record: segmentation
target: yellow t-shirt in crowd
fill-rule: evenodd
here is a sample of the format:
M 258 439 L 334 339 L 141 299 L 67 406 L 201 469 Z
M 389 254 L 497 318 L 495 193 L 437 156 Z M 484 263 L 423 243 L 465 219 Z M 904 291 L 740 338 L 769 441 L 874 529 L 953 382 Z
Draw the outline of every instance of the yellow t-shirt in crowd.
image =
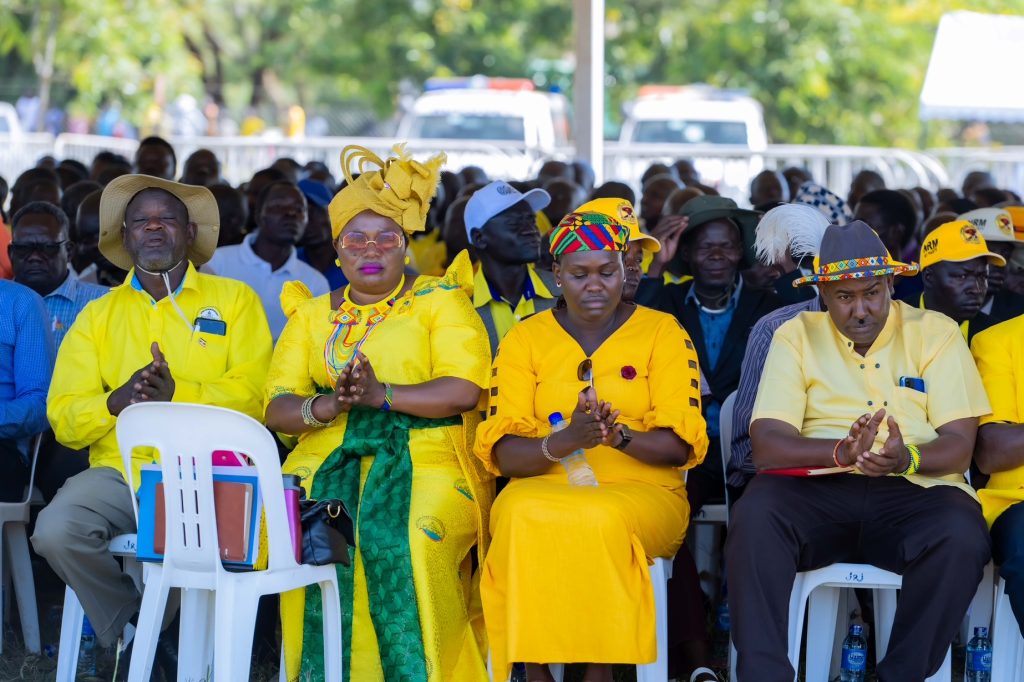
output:
M 109 466 L 125 473 L 115 434 L 116 417 L 107 410 L 107 398 L 137 371 L 152 362 L 151 343 L 158 342 L 175 383 L 173 401 L 204 404 L 235 409 L 263 422 L 262 393 L 272 351 L 269 329 L 261 301 L 251 288 L 238 281 L 200 273 L 190 264 L 175 298 L 187 321 L 194 325 L 197 318 L 220 320 L 226 326 L 224 334 L 190 330 L 167 296 L 156 302 L 139 286 L 132 270 L 122 284 L 87 305 L 71 327 L 60 348 L 48 397 L 47 414 L 58 441 L 72 449 L 89 448 L 91 467 Z M 138 484 L 138 467 L 152 460 L 148 452 L 138 451 L 133 454 L 133 481 Z
M 498 339 L 502 339 L 517 322 L 536 312 L 534 300 L 538 297 L 551 300 L 554 296 L 547 288 L 538 274 L 533 264 L 528 264 L 529 281 L 533 293 L 529 296 L 521 296 L 514 306 L 503 299 L 495 299 L 481 267 L 477 269 L 474 280 L 473 301 L 474 308 L 480 308 L 487 304 L 493 320 Z
M 775 333 L 766 362 L 751 419 L 776 419 L 796 427 L 804 437 L 838 439 L 847 436 L 851 425 L 864 414 L 883 409 L 896 420 L 907 444 L 923 445 L 938 438 L 937 428 L 955 420 L 986 415 L 990 409 L 978 371 L 957 324 L 941 313 L 917 309 L 901 302 L 893 302 L 885 326 L 865 356 L 856 353 L 852 342 L 838 331 L 827 312 L 805 312 L 780 327 Z M 926 487 L 938 484 L 954 485 L 977 497 L 960 473 L 937 478 L 920 475 L 907 476 L 908 480 Z M 902 377 L 922 379 L 925 391 L 899 385 Z M 889 432 L 883 423 L 873 446 L 880 449 Z
M 978 333 L 973 340 L 971 348 L 991 404 L 991 413 L 982 417 L 981 424 L 998 423 L 1021 424 L 1024 420 L 1024 342 L 1024 316 L 1019 316 Z M 978 492 L 986 520 L 990 525 L 1011 505 L 1024 499 L 1024 465 L 1013 469 L 992 474 L 985 488 Z

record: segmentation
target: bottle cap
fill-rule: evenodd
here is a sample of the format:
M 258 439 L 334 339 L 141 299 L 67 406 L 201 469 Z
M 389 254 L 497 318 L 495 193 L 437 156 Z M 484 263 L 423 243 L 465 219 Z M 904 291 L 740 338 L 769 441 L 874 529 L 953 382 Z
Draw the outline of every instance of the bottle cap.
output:
M 850 628 L 850 634 L 857 636 L 862 635 L 863 631 L 862 625 L 858 624 L 853 624 Z
M 975 627 L 974 634 L 977 637 L 988 637 L 988 628 L 983 626 L 978 626 L 980 627 Z
M 549 415 L 548 419 L 550 424 L 555 425 L 565 420 L 561 412 L 554 412 Z

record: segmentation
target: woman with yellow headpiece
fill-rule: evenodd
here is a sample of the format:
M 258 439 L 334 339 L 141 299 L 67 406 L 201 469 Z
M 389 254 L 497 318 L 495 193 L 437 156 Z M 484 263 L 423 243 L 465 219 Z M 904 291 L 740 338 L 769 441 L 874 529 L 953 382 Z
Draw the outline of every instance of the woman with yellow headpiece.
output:
M 526 661 L 530 681 L 553 680 L 544 663 L 589 663 L 585 681 L 611 680 L 610 663 L 649 663 L 656 659 L 654 598 L 647 565 L 651 557 L 671 557 L 682 543 L 689 518 L 682 470 L 702 462 L 709 443 L 700 409 L 700 386 L 696 355 L 688 335 L 671 316 L 622 301 L 624 274 L 623 257 L 631 229 L 638 230 L 631 204 L 621 199 L 600 199 L 587 203 L 565 217 L 549 234 L 554 272 L 566 305 L 536 315 L 515 326 L 502 342 L 494 362 L 487 421 L 478 429 L 475 451 L 490 471 L 513 479 L 495 501 L 491 518 L 492 541 L 482 569 L 481 594 L 496 679 L 505 679 L 513 661 Z M 590 465 L 589 486 L 586 473 L 577 478 L 576 469 Z
M 268 377 L 266 423 L 276 431 L 297 436 L 298 444 L 285 461 L 284 472 L 299 475 L 308 497 L 343 499 L 356 521 L 357 544 L 350 567 L 338 566 L 343 623 L 344 679 L 361 682 L 377 680 L 441 681 L 486 679 L 486 652 L 471 551 L 482 560 L 486 549 L 489 508 L 493 498 L 493 480 L 470 453 L 482 393 L 489 381 L 488 337 L 465 289 L 474 281 L 468 257 L 462 253 L 443 277 L 404 277 L 408 236 L 423 229 L 444 156 L 419 164 L 398 145 L 386 161 L 361 148 L 347 147 L 341 157 L 349 184 L 328 206 L 339 264 L 351 284 L 315 299 L 300 284 L 290 283 L 282 293 L 282 306 L 290 318 L 277 344 Z M 281 597 L 287 679 L 323 680 L 321 604 L 318 590 L 297 590 Z M 362 174 L 354 181 L 350 170 L 353 163 Z

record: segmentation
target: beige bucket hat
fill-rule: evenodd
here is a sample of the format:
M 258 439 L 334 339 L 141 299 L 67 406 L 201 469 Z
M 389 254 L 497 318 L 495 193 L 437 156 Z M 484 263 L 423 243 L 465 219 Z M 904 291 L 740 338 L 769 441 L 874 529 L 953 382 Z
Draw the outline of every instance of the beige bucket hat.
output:
M 197 225 L 196 237 L 188 252 L 188 258 L 196 266 L 206 263 L 212 256 L 217 246 L 219 231 L 219 211 L 213 194 L 205 187 L 182 184 L 147 175 L 131 174 L 117 177 L 104 188 L 100 202 L 100 219 L 99 250 L 111 263 L 124 270 L 133 268 L 132 259 L 123 245 L 122 232 L 126 207 L 135 195 L 144 190 L 156 188 L 169 192 L 184 203 L 188 212 L 189 220 Z

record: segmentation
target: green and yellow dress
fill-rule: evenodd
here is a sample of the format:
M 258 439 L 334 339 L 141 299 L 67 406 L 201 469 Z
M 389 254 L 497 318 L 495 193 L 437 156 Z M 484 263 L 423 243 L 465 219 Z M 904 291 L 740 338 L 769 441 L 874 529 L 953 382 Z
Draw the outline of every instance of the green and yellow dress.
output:
M 367 408 L 340 415 L 330 426 L 302 434 L 282 470 L 299 476 L 309 498 L 342 498 L 356 521 L 357 541 L 351 567 L 337 566 L 343 615 L 344 680 L 363 682 L 378 680 L 436 681 L 486 679 L 487 646 L 471 552 L 475 547 L 482 562 L 488 540 L 488 514 L 494 496 L 493 479 L 470 452 L 479 416 L 474 412 L 448 419 L 430 419 Z M 284 393 L 302 396 L 331 391 L 338 371 L 358 348 L 368 357 L 379 380 L 399 385 L 417 385 L 441 377 L 457 377 L 487 388 L 490 355 L 486 333 L 462 284 L 473 282 L 468 260 L 463 255 L 443 277 L 419 277 L 409 292 L 376 306 L 345 305 L 332 310 L 330 295 L 313 298 L 299 286 L 287 285 L 281 300 L 290 318 L 276 346 L 267 384 L 267 402 Z M 287 679 L 323 680 L 321 607 L 319 589 L 286 592 L 281 603 Z

